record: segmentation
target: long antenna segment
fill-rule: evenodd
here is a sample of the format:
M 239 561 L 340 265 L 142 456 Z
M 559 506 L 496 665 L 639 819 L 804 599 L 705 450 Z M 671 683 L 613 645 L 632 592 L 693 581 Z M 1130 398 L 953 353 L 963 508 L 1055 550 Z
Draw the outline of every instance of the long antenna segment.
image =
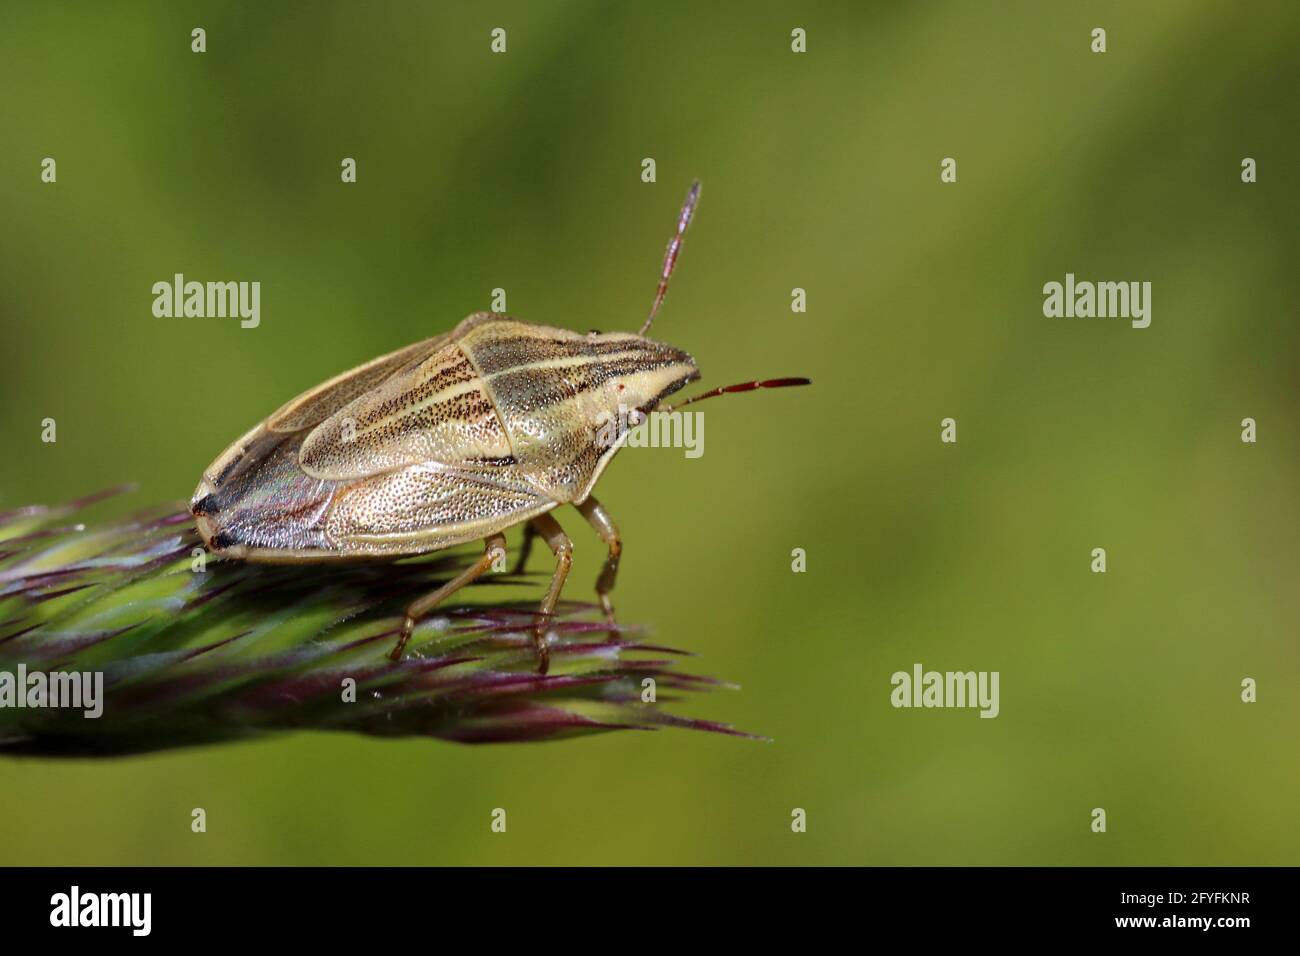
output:
M 694 213 L 701 187 L 700 181 L 696 180 L 691 185 L 679 215 L 675 232 L 668 244 L 655 297 L 649 314 L 638 334 L 645 337 L 665 298 L 670 278 L 675 267 L 677 258 L 681 249 L 685 233 Z
M 663 406 L 657 410 L 666 413 L 671 412 L 693 403 L 725 394 L 737 393 L 763 389 L 810 385 L 812 380 L 802 377 L 787 377 L 741 383 L 717 388 L 689 398 L 675 404 Z

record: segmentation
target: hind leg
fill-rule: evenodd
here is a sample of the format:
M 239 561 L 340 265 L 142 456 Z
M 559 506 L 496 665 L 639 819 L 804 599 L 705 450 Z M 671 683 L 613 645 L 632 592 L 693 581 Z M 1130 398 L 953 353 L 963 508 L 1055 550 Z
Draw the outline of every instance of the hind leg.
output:
M 391 661 L 399 661 L 416 623 L 432 609 L 461 588 L 477 579 L 489 570 L 497 559 L 505 554 L 505 535 L 499 533 L 486 538 L 484 554 L 473 564 L 431 593 L 418 599 L 408 606 L 398 642 L 388 656 Z

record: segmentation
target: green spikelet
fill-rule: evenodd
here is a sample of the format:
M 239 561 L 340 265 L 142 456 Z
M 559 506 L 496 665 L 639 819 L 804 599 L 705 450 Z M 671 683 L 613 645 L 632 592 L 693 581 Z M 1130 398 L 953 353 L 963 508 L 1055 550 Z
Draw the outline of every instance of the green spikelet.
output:
M 455 602 L 444 614 L 421 623 L 402 663 L 387 661 L 404 602 L 465 565 L 460 555 L 404 563 L 337 568 L 268 566 L 208 561 L 187 512 L 171 509 L 87 527 L 77 516 L 108 493 L 54 508 L 32 507 L 0 514 L 0 752 L 51 755 L 119 755 L 238 739 L 289 729 L 344 730 L 380 736 L 420 735 L 464 742 L 531 741 L 617 729 L 680 727 L 735 734 L 728 726 L 671 716 L 660 706 L 683 691 L 718 686 L 718 682 L 673 671 L 673 651 L 639 642 L 626 630 L 614 641 L 589 604 L 565 603 L 554 620 L 550 674 L 539 677 L 529 632 L 531 606 Z M 88 719 L 80 707 L 18 706 L 36 701 L 32 682 L 63 680 L 54 674 L 83 674 L 88 691 L 102 678 L 102 716 Z M 503 576 L 485 577 L 472 591 L 480 595 Z

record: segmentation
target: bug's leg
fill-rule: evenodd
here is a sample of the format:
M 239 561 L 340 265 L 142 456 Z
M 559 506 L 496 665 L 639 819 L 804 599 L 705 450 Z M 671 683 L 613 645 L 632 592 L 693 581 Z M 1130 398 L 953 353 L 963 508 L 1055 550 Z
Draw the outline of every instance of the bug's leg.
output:
M 572 543 L 554 517 L 549 514 L 543 514 L 532 520 L 537 532 L 546 542 L 557 561 L 550 586 L 539 607 L 538 620 L 534 628 L 534 643 L 537 651 L 540 674 L 545 675 L 549 667 L 549 649 L 546 643 L 546 630 L 557 603 L 572 562 Z
M 531 522 L 524 524 L 523 537 L 517 559 L 514 568 L 509 572 L 513 575 L 519 575 L 525 570 L 527 561 L 530 555 L 533 543 L 537 536 L 537 532 Z
M 617 528 L 609 514 L 593 496 L 589 496 L 586 500 L 575 506 L 609 547 L 607 557 L 595 587 L 597 595 L 605 615 L 606 621 L 612 628 L 616 623 L 614 610 L 609 596 L 615 584 L 622 548 L 621 538 Z M 616 632 L 611 631 L 611 637 Z
M 499 556 L 504 556 L 506 548 L 505 536 L 499 533 L 486 538 L 484 554 L 473 564 L 429 594 L 418 599 L 408 606 L 398 642 L 389 655 L 390 660 L 399 661 L 416 623 L 437 605 L 464 586 L 472 582 L 488 571 Z

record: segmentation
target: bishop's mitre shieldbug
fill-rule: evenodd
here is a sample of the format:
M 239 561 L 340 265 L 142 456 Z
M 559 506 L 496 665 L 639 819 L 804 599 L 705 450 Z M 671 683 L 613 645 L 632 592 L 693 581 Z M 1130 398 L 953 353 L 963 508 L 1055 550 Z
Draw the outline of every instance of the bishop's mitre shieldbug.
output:
M 497 313 L 472 313 L 449 332 L 409 346 L 347 371 L 294 398 L 227 448 L 205 471 L 190 506 L 207 549 L 225 557 L 254 562 L 298 564 L 411 556 L 484 539 L 485 553 L 461 573 L 410 605 L 391 658 L 398 661 L 417 621 L 447 597 L 488 571 L 505 554 L 505 530 L 523 524 L 526 534 L 517 567 L 522 567 L 535 535 L 543 538 L 555 556 L 555 569 L 532 633 L 542 674 L 548 667 L 547 620 L 553 614 L 571 562 L 571 543 L 551 512 L 561 505 L 573 505 L 607 544 L 608 555 L 595 588 L 609 624 L 615 623 L 610 597 L 623 547 L 615 524 L 591 490 L 623 441 L 600 440 L 611 417 L 627 409 L 646 415 L 700 374 L 689 353 L 644 337 L 662 302 L 701 189 L 696 181 L 687 195 L 666 253 L 651 311 L 638 333 L 583 333 L 519 321 Z M 808 384 L 806 379 L 785 378 L 750 382 L 713 390 L 676 406 L 731 391 Z

